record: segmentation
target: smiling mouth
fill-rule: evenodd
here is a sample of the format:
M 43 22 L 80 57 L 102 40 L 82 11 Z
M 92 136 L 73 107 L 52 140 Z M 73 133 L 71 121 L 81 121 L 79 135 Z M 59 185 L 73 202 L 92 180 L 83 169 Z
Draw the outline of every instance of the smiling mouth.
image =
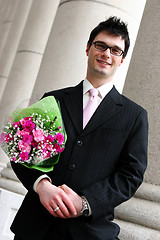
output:
M 99 59 L 97 59 L 98 62 L 104 65 L 110 65 L 112 64 Z

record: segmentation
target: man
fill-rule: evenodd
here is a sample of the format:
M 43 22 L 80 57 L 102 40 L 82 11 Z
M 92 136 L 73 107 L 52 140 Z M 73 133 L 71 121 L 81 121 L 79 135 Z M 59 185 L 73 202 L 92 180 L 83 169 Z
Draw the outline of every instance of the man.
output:
M 55 166 L 54 171 L 50 172 L 45 175 L 38 171 L 26 168 L 19 164 L 12 163 L 12 167 L 23 184 L 29 190 L 19 210 L 10 229 L 15 233 L 15 240 L 50 240 L 48 239 L 61 240 L 65 239 L 73 240 L 113 240 L 118 239 L 119 228 L 116 224 L 112 222 L 114 218 L 114 208 L 131 197 L 143 181 L 143 176 L 147 163 L 147 143 L 148 127 L 146 110 L 128 99 L 117 92 L 112 82 L 114 74 L 118 68 L 123 62 L 127 53 L 130 43 L 126 25 L 119 19 L 112 17 L 101 23 L 92 31 L 87 45 L 86 52 L 88 59 L 88 65 L 86 79 L 77 86 L 50 92 L 44 95 L 44 97 L 52 95 L 60 102 L 62 114 L 67 134 L 67 141 L 65 149 L 60 158 L 59 162 Z M 89 120 L 85 112 L 88 107 L 91 100 L 97 105 Z M 98 94 L 90 99 L 90 89 L 93 89 Z

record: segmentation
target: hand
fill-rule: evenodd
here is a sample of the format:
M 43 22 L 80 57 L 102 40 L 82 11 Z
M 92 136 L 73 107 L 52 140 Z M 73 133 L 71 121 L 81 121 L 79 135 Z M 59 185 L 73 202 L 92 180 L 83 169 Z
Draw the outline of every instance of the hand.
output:
M 55 217 L 66 218 L 70 218 L 77 215 L 77 211 L 76 208 L 72 202 L 72 201 L 62 189 L 53 185 L 46 179 L 42 179 L 38 184 L 36 190 L 39 196 L 41 202 L 44 207 Z M 55 213 L 54 211 L 58 206 L 59 208 Z
M 82 199 L 79 195 L 66 185 L 64 184 L 61 186 L 58 187 L 61 188 L 67 195 L 70 199 L 74 205 L 76 209 L 77 213 L 77 215 L 75 216 L 71 216 L 73 217 L 77 217 L 83 214 L 81 212 L 83 206 L 82 203 Z

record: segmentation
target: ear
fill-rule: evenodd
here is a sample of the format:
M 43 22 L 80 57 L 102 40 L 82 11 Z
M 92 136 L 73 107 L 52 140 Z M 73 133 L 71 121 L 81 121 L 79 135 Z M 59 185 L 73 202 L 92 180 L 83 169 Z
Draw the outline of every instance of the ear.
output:
M 89 54 L 89 49 L 90 49 L 88 44 L 87 43 L 86 49 L 86 53 L 87 57 Z
M 120 66 L 123 62 L 125 58 L 122 58 L 120 64 Z

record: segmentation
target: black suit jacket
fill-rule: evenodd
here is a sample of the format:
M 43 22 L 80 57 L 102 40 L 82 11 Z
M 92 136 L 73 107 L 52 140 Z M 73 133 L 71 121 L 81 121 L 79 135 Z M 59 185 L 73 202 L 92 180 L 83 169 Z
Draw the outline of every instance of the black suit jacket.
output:
M 147 165 L 147 145 L 148 131 L 147 112 L 141 107 L 120 94 L 114 87 L 105 97 L 83 131 L 83 86 L 82 81 L 78 86 L 72 87 L 47 93 L 44 97 L 53 95 L 60 101 L 62 114 L 67 134 L 67 140 L 66 147 L 60 158 L 59 163 L 55 165 L 54 171 L 48 174 L 51 178 L 54 185 L 58 186 L 65 183 L 79 194 L 86 196 L 92 211 L 92 216 L 86 218 L 82 217 L 75 219 L 64 220 L 55 218 L 49 214 L 39 201 L 38 194 L 33 191 L 33 186 L 34 182 L 42 173 L 36 170 L 26 168 L 19 164 L 12 163 L 12 166 L 19 179 L 28 190 L 28 192 L 19 210 L 11 227 L 11 230 L 25 239 L 41 240 L 45 234 L 49 226 L 59 224 L 64 221 L 75 240 L 88 240 L 93 239 L 110 240 L 115 238 L 119 232 L 119 227 L 111 221 L 114 219 L 114 208 L 131 197 L 143 181 L 143 175 Z

